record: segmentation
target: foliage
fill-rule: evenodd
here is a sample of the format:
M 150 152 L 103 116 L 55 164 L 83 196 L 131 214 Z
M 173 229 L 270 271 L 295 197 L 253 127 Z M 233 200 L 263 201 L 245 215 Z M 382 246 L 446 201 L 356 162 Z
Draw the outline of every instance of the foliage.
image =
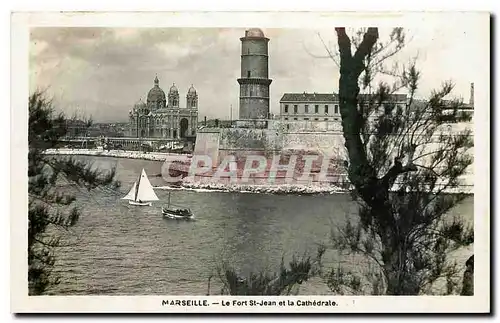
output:
M 296 287 L 318 274 L 317 260 L 321 258 L 323 251 L 320 250 L 316 259 L 304 256 L 298 259 L 294 256 L 286 267 L 282 258 L 278 272 L 270 272 L 263 270 L 258 273 L 251 272 L 247 275 L 241 276 L 234 267 L 225 262 L 217 268 L 216 278 L 222 283 L 221 294 L 226 295 L 290 295 L 294 293 Z
M 100 171 L 91 164 L 70 158 L 59 158 L 44 154 L 45 150 L 56 146 L 59 138 L 66 134 L 68 120 L 61 114 L 55 115 L 51 101 L 46 98 L 43 92 L 38 91 L 29 96 L 29 128 L 28 141 L 29 145 L 28 160 L 28 193 L 29 197 L 28 226 L 28 278 L 30 295 L 39 295 L 44 293 L 50 285 L 59 284 L 59 278 L 53 272 L 55 262 L 54 249 L 63 246 L 61 240 L 63 231 L 69 233 L 70 228 L 75 225 L 81 214 L 78 208 L 74 206 L 75 196 L 68 192 L 67 184 L 90 191 L 100 187 L 115 186 L 119 184 L 114 181 L 115 171 L 114 169 L 106 173 Z
M 394 295 L 414 295 L 431 292 L 430 288 L 441 276 L 448 282 L 447 293 L 455 292 L 451 282 L 460 269 L 448 259 L 450 252 L 473 242 L 473 229 L 466 226 L 462 219 L 448 215 L 468 195 L 457 192 L 461 179 L 473 161 L 469 153 L 473 145 L 472 132 L 467 129 L 458 130 L 451 128 L 471 120 L 471 113 L 463 109 L 461 100 L 449 100 L 453 87 L 452 82 L 446 82 L 426 100 L 417 99 L 416 95 L 421 75 L 414 59 L 407 66 L 394 65 L 387 67 L 387 59 L 396 55 L 405 45 L 405 34 L 402 28 L 395 28 L 385 43 L 379 39 L 378 28 L 366 28 L 349 37 L 345 28 L 336 28 L 339 54 L 337 58 L 340 68 L 339 93 L 343 133 L 348 158 L 347 171 L 354 195 L 359 204 L 359 221 L 355 224 L 349 222 L 332 235 L 331 248 L 365 256 L 372 263 L 374 276 L 370 278 L 338 268 L 332 269 L 325 277 L 332 290 L 339 292 L 339 285 L 355 285 L 358 293 L 380 293 Z M 373 282 L 369 290 L 361 288 L 366 280 Z M 391 76 L 392 84 L 382 81 L 385 76 Z M 400 91 L 406 93 L 406 98 L 396 94 Z

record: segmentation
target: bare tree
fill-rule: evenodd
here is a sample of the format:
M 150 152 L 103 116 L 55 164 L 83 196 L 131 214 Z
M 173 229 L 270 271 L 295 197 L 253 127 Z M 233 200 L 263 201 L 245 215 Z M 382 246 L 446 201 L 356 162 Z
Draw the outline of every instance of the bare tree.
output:
M 344 27 L 336 28 L 338 46 L 338 61 L 340 68 L 339 93 L 339 104 L 348 163 L 347 172 L 359 205 L 359 222 L 347 224 L 332 235 L 332 248 L 364 256 L 374 265 L 370 271 L 375 274 L 369 279 L 361 273 L 337 267 L 326 274 L 327 281 L 333 291 L 340 292 L 343 285 L 350 285 L 351 289 L 361 293 L 400 295 L 414 295 L 429 292 L 428 287 L 433 285 L 441 276 L 447 280 L 447 293 L 454 293 L 453 280 L 459 268 L 448 259 L 451 251 L 473 242 L 473 229 L 466 226 L 462 218 L 449 216 L 449 212 L 467 196 L 458 189 L 462 178 L 473 161 L 469 152 L 474 143 L 470 129 L 456 129 L 462 124 L 471 120 L 471 113 L 465 110 L 461 100 L 447 99 L 452 94 L 453 84 L 447 81 L 426 100 L 417 99 L 416 94 L 421 74 L 416 65 L 417 60 L 412 60 L 405 67 L 394 64 L 388 67 L 389 58 L 393 57 L 405 46 L 405 34 L 403 28 L 394 28 L 385 42 L 380 41 L 378 28 L 369 28 L 360 30 L 350 37 Z M 371 288 L 365 290 L 361 281 L 372 280 Z M 382 75 L 392 77 L 392 84 L 380 81 Z M 406 99 L 395 93 L 405 91 Z

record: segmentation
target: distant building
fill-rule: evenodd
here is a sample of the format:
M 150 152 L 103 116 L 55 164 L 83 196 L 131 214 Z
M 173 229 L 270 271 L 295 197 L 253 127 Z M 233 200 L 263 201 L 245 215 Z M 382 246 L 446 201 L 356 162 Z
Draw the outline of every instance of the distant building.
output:
M 194 136 L 196 134 L 198 115 L 198 95 L 192 84 L 188 91 L 186 97 L 186 106 L 181 108 L 179 92 L 175 84 L 171 86 L 167 96 L 159 86 L 159 81 L 157 76 L 154 81 L 154 86 L 148 93 L 146 102 L 140 101 L 134 105 L 133 109 L 129 111 L 129 129 L 131 137 L 139 137 L 177 139 Z
M 339 98 L 337 94 L 333 93 L 305 93 L 285 93 L 280 101 L 280 114 L 279 119 L 283 121 L 339 121 L 341 120 L 339 105 Z M 405 105 L 407 102 L 407 96 L 404 94 L 394 94 L 389 96 L 388 102 L 397 105 Z
M 331 121 L 340 120 L 338 95 L 331 93 L 305 93 L 285 93 L 280 101 L 280 119 L 283 121 L 302 121 L 306 120 L 323 121 Z
M 341 119 L 339 108 L 339 98 L 337 94 L 333 93 L 304 93 L 285 93 L 280 100 L 280 114 L 278 119 L 285 121 L 340 121 Z M 399 105 L 403 107 L 408 103 L 408 96 L 405 94 L 393 94 L 388 96 L 387 102 L 382 102 L 382 106 L 389 103 L 396 107 Z M 459 110 L 473 112 L 474 106 L 474 83 L 470 84 L 470 97 L 468 103 L 464 103 L 459 106 Z M 452 106 L 457 106 L 451 101 L 447 100 L 443 100 L 443 105 L 442 109 L 443 113 L 448 113 Z M 367 99 L 367 95 L 360 94 L 360 103 Z M 418 104 L 420 100 L 413 100 L 414 104 Z
M 70 137 L 75 137 L 86 136 L 89 130 L 89 123 L 85 121 L 72 119 L 68 119 L 67 121 L 66 119 L 66 136 L 72 138 Z

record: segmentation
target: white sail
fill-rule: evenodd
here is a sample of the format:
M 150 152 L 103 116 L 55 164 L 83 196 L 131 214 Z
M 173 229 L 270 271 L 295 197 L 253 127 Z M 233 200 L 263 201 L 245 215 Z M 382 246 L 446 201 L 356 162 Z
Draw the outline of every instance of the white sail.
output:
M 135 200 L 136 187 L 137 183 L 135 181 L 131 189 L 127 195 L 122 198 L 122 199 L 127 200 Z
M 159 200 L 159 199 L 155 193 L 143 168 L 139 182 L 139 187 L 137 192 L 136 201 L 140 201 L 144 202 L 149 201 L 155 201 Z

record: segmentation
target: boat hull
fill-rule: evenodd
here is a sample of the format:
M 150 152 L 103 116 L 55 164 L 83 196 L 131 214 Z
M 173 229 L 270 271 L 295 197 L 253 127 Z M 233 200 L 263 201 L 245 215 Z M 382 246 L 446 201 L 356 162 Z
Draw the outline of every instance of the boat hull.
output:
M 152 203 L 150 202 L 138 202 L 130 200 L 129 199 L 129 203 L 130 205 L 139 206 L 152 206 Z
M 193 215 L 192 214 L 186 215 L 180 215 L 178 214 L 165 209 L 162 209 L 162 214 L 164 218 L 174 219 L 179 220 L 191 220 L 193 219 Z

